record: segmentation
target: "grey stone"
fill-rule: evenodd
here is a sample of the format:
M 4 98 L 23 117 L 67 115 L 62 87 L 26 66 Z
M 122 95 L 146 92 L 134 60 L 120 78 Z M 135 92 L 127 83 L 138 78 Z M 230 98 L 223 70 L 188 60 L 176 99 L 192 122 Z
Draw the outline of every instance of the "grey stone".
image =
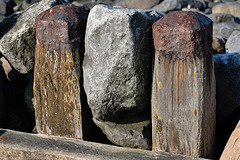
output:
M 236 17 L 240 17 L 240 3 L 236 2 L 229 2 L 227 3 L 222 3 L 215 5 L 212 9 L 212 13 L 222 13 L 231 14 Z
M 151 62 L 153 50 L 153 45 L 151 31 L 152 23 L 163 16 L 155 11 L 137 10 L 118 7 L 110 7 L 103 5 L 96 5 L 90 12 L 88 19 L 85 41 L 85 55 L 83 65 L 84 85 L 89 105 L 92 111 L 94 117 L 104 120 L 109 120 L 120 117 L 131 115 L 138 113 L 145 108 L 150 107 L 151 85 Z
M 134 148 L 147 149 L 151 149 L 151 128 L 150 117 L 150 113 L 148 113 L 148 116 L 144 111 L 144 113 L 133 116 L 128 117 L 119 119 L 114 121 L 115 122 L 105 121 L 107 122 L 100 121 L 95 118 L 93 119 L 95 123 L 103 131 L 111 142 L 115 144 L 120 146 Z
M 53 6 L 60 4 L 65 4 L 66 2 L 62 0 L 42 0 L 41 2 L 34 4 L 22 13 L 22 14 L 18 19 L 16 23 L 13 28 L 6 33 L 0 40 L 0 52 L 4 55 L 14 68 L 20 72 L 21 73 L 28 73 L 32 70 L 34 65 L 35 49 L 36 44 L 35 35 L 36 34 L 35 29 L 35 19 L 37 15 Z
M 240 53 L 240 31 L 233 31 L 229 38 L 228 39 L 226 45 L 227 50 L 228 48 L 228 53 L 232 53 L 236 52 Z
M 240 106 L 240 55 L 237 53 L 231 53 L 227 54 L 220 54 L 214 55 L 214 61 L 216 80 L 216 89 L 217 87 L 216 93 L 217 119 L 217 121 L 221 121 L 230 117 L 235 109 Z
M 187 0 L 164 0 L 164 1 L 160 3 L 160 4 L 153 7 L 152 9 L 158 12 L 162 12 L 166 13 L 174 10 L 180 10 L 185 7 L 187 7 L 189 1 Z
M 160 3 L 160 1 L 163 1 L 161 0 L 124 0 L 120 1 L 114 4 L 117 5 L 118 5 L 129 8 L 142 9 L 149 9 L 156 5 Z
M 231 35 L 233 31 L 237 30 L 240 31 L 240 24 L 239 24 L 235 22 L 221 22 L 223 23 L 214 24 L 213 27 L 213 36 L 219 36 L 223 38 L 228 39 L 230 35 Z
M 2 18 L 0 18 L 0 20 L 4 18 L 6 16 L 8 16 L 14 13 L 14 9 L 13 11 L 14 6 L 16 6 L 16 2 L 15 4 L 14 0 L 0 0 L 0 7 L 1 5 L 0 10 L 0 16 L 2 16 Z
M 229 22 L 234 22 L 235 20 L 234 16 L 230 15 L 232 14 L 217 13 L 215 14 L 213 14 L 207 15 L 209 19 L 210 18 L 213 22 L 214 23 Z
M 188 8 L 193 8 L 197 9 L 201 11 L 204 11 L 207 7 L 207 5 L 205 1 L 203 0 L 190 0 L 188 3 Z

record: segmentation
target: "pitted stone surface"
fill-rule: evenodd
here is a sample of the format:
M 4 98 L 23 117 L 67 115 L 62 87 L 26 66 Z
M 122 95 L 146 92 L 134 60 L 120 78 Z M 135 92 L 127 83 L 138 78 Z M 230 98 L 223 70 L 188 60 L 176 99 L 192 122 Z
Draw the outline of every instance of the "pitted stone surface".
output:
M 96 5 L 90 12 L 88 19 L 85 43 L 85 49 L 86 49 L 83 66 L 84 80 L 84 86 L 87 96 L 88 102 L 94 117 L 104 120 L 108 120 L 120 117 L 123 117 L 137 113 L 145 108 L 150 107 L 151 75 L 151 62 L 153 50 L 152 45 L 151 30 L 151 26 L 153 22 L 162 17 L 162 15 L 154 11 L 138 10 L 130 9 L 119 7 L 110 7 L 103 5 Z

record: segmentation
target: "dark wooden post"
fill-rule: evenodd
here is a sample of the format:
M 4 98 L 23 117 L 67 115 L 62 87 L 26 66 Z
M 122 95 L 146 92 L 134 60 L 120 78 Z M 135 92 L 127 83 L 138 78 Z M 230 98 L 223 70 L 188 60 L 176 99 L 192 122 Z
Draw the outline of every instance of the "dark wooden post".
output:
M 89 11 L 83 8 L 69 5 L 58 5 L 40 14 L 36 19 L 36 37 L 37 41 L 36 56 L 34 72 L 34 94 L 35 104 L 36 126 L 37 130 L 39 133 L 71 137 L 82 139 L 82 121 L 81 108 L 80 91 L 81 65 L 80 57 L 84 55 L 84 38 L 87 18 Z
M 208 18 L 198 13 L 194 12 L 175 11 L 168 14 L 153 24 L 153 34 L 155 50 L 155 54 L 154 71 L 152 89 L 152 128 L 153 150 L 158 151 L 164 151 L 189 155 L 196 157 L 206 157 L 211 158 L 213 154 L 215 134 L 215 83 L 214 68 L 212 52 L 212 21 Z

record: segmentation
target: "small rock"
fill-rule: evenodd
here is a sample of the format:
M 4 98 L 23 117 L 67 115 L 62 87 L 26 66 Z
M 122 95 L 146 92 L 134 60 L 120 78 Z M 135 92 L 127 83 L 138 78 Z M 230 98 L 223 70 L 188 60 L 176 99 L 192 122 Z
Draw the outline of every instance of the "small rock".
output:
M 35 37 L 36 33 L 35 28 L 35 19 L 37 15 L 38 15 L 45 10 L 49 9 L 49 8 L 59 4 L 65 4 L 66 2 L 62 0 L 42 0 L 42 1 L 38 3 L 33 5 L 22 13 L 15 24 L 12 29 L 7 32 L 0 40 L 0 52 L 4 55 L 14 68 L 20 72 L 21 73 L 28 73 L 33 69 L 35 56 L 35 50 L 36 42 Z
M 142 9 L 149 9 L 156 5 L 160 3 L 161 0 L 125 0 L 121 1 L 117 3 L 114 4 L 117 5 L 129 8 Z
M 146 149 L 151 149 L 151 129 L 150 116 L 149 116 L 144 113 L 141 114 L 124 118 L 122 118 L 113 122 L 108 121 L 104 122 L 100 121 L 95 118 L 93 119 L 95 123 L 99 127 L 101 128 L 111 142 L 115 144 L 120 146 L 133 148 Z
M 88 19 L 85 42 L 85 55 L 83 65 L 84 85 L 89 105 L 92 111 L 94 117 L 103 120 L 111 120 L 117 118 L 135 114 L 146 108 L 150 107 L 151 85 L 151 74 L 152 66 L 151 62 L 152 58 L 153 48 L 151 29 L 152 24 L 157 20 L 163 16 L 155 11 L 129 9 L 121 7 L 111 7 L 103 5 L 96 5 L 90 12 Z
M 214 24 L 213 27 L 213 36 L 219 36 L 223 38 L 228 39 L 230 35 L 231 35 L 233 31 L 237 30 L 240 31 L 240 25 L 238 23 L 234 22 L 221 22 L 223 23 Z
M 213 42 L 212 46 L 213 50 L 213 54 L 219 54 L 226 53 L 225 48 L 225 40 L 221 37 L 213 37 Z
M 212 8 L 212 12 L 213 14 L 218 13 L 222 13 L 231 14 L 236 17 L 240 17 L 240 3 L 234 2 L 230 2 L 228 3 L 221 3 L 217 5 Z
M 16 6 L 16 2 L 15 4 L 14 0 L 0 0 L 0 7 L 1 5 L 0 10 L 0 14 L 2 18 L 0 18 L 0 20 L 5 18 L 5 16 L 8 16 L 14 13 L 14 9 L 13 11 L 14 6 Z
M 234 22 L 235 20 L 234 16 L 230 15 L 232 14 L 217 13 L 215 14 L 206 15 L 213 21 L 214 25 L 215 23 L 228 22 Z
M 226 47 L 228 51 L 228 53 L 232 53 L 236 52 L 240 53 L 240 31 L 233 31 L 229 38 L 228 39 L 226 45 Z
M 183 8 L 182 11 L 188 11 L 197 12 L 201 14 L 206 15 L 204 12 L 197 10 L 199 9 L 191 8 Z
M 187 0 L 164 0 L 164 1 L 160 3 L 160 4 L 153 7 L 152 9 L 156 11 L 161 13 L 162 12 L 166 13 L 174 10 L 180 10 L 185 7 L 187 7 L 189 1 Z

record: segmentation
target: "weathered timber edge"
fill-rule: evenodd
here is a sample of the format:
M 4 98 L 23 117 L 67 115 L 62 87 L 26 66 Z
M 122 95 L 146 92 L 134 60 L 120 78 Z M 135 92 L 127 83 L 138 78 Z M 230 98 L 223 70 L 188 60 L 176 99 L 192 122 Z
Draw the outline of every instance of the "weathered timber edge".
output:
M 4 159 L 58 159 L 71 160 L 80 159 L 78 160 L 87 159 L 91 159 L 98 160 L 96 159 L 121 160 L 121 159 L 128 160 L 154 160 L 158 159 L 165 160 L 187 160 L 191 159 L 196 160 L 201 158 L 194 158 L 187 156 L 170 154 L 166 153 L 156 153 L 156 152 L 137 149 L 124 148 L 115 146 L 90 142 L 83 141 L 74 139 L 51 136 L 36 134 L 32 134 L 3 129 L 0 129 L 0 157 Z

